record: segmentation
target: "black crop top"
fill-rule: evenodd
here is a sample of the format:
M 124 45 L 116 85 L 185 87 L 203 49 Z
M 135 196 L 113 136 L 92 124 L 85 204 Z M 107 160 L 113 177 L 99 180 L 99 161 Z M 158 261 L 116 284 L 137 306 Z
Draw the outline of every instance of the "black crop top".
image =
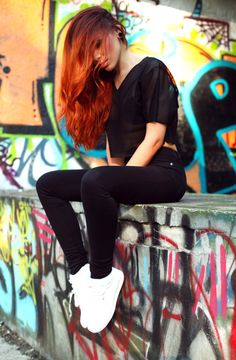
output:
M 176 132 L 178 117 L 178 90 L 174 80 L 170 72 L 163 62 L 153 57 L 146 57 L 132 68 L 123 81 L 118 89 L 113 85 L 113 95 L 111 112 L 106 125 L 106 132 L 108 139 L 111 157 L 128 157 L 132 155 L 145 136 L 147 122 L 159 122 L 167 125 L 164 141 L 176 144 Z

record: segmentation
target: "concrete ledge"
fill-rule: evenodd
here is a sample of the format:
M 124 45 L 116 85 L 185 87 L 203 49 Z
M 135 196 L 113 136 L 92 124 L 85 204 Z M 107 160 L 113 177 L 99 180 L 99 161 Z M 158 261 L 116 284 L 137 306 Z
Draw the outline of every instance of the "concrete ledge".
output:
M 229 359 L 234 353 L 234 348 L 230 347 L 229 338 L 235 334 L 232 320 L 234 316 L 235 286 L 236 196 L 187 194 L 180 203 L 129 206 L 121 205 L 119 217 L 119 225 L 114 262 L 115 266 L 122 268 L 125 274 L 125 282 L 115 315 L 108 327 L 100 334 L 93 336 L 79 326 L 79 309 L 73 311 L 73 317 L 69 319 L 68 298 L 69 291 L 68 276 L 64 256 L 50 226 L 34 190 L 26 192 L 6 192 L 1 194 L 0 245 L 0 313 L 9 326 L 22 335 L 27 336 L 27 340 L 44 355 L 53 360 L 91 359 L 156 359 L 189 359 L 194 360 Z M 87 240 L 86 227 L 82 204 L 71 203 L 77 215 L 85 243 Z

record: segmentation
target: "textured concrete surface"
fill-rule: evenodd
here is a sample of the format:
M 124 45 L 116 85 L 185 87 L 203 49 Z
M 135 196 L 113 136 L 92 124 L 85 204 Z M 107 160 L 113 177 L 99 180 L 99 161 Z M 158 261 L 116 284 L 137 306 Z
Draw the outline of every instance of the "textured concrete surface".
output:
M 0 360 L 28 360 L 31 358 L 29 357 L 21 354 L 16 345 L 14 345 L 7 343 L 4 339 L 0 337 Z
M 232 352 L 228 341 L 235 330 L 232 322 L 235 299 L 234 289 L 232 285 L 236 275 L 235 248 L 236 196 L 186 194 L 180 202 L 176 203 L 131 206 L 121 205 L 114 261 L 114 265 L 124 271 L 125 281 L 117 306 L 115 315 L 108 327 L 101 333 L 94 337 L 80 326 L 80 313 L 74 309 L 72 319 L 69 314 L 69 293 L 68 274 L 64 256 L 34 190 L 25 192 L 5 192 L 0 199 L 1 208 L 0 227 L 0 249 L 2 256 L 0 260 L 0 312 L 8 325 L 16 330 L 47 358 L 61 360 L 116 359 L 127 358 L 134 360 L 172 360 L 177 359 L 206 360 L 229 359 Z M 88 242 L 83 206 L 75 201 L 72 205 L 77 215 L 84 242 Z
M 236 8 L 234 5 L 234 0 L 224 0 L 224 5 L 222 8 L 222 4 L 221 0 L 208 0 L 206 1 L 200 1 L 198 2 L 202 4 L 202 16 L 205 17 L 220 18 L 221 20 L 230 21 L 235 21 L 236 15 Z M 192 12 L 196 3 L 196 0 L 161 0 L 159 4 L 163 5 L 176 8 L 187 11 Z
M 3 321 L 0 321 L 0 359 L 6 360 L 10 359 L 31 360 L 46 360 L 46 358 L 42 357 L 39 352 L 38 352 L 31 346 L 27 342 L 27 337 L 18 336 L 19 334 L 8 327 L 6 325 Z

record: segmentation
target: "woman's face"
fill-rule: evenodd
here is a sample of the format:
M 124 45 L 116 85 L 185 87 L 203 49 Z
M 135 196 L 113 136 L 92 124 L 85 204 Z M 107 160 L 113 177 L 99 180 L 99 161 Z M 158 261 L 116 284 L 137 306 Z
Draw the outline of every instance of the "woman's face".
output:
M 96 45 L 96 48 L 94 52 L 94 62 L 97 63 L 101 64 L 101 67 L 107 71 L 111 71 L 115 69 L 118 64 L 120 58 L 121 48 L 122 44 L 118 37 L 118 33 L 115 31 L 113 32 L 108 34 L 106 40 L 103 40 L 105 42 L 105 46 L 100 46 L 102 45 L 102 39 L 98 37 Z M 105 47 L 106 51 L 104 49 Z

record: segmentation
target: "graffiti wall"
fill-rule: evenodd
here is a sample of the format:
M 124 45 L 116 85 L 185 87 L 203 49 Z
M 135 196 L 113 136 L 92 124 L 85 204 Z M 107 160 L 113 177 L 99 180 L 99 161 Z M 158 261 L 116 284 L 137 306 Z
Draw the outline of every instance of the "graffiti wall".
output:
M 218 212 L 200 211 L 190 215 L 184 206 L 177 209 L 171 207 L 164 209 L 160 206 L 139 209 L 132 207 L 124 208 L 119 221 L 119 234 L 115 253 L 114 266 L 123 269 L 125 276 L 125 282 L 119 299 L 116 313 L 108 327 L 99 334 L 93 335 L 81 327 L 79 322 L 80 314 L 79 308 L 70 308 L 69 301 L 70 286 L 64 256 L 47 219 L 36 197 L 4 197 L 0 199 L 0 317 L 4 319 L 38 349 L 50 358 L 59 360 L 86 359 L 108 360 L 119 359 L 139 360 L 210 359 L 235 359 L 236 349 L 235 281 L 236 277 L 235 259 L 236 221 L 235 213 L 228 208 L 228 199 L 221 195 L 224 203 L 224 215 L 218 207 Z M 87 241 L 84 215 L 81 207 L 77 212 L 84 240 Z M 216 206 L 218 199 L 205 199 L 205 206 Z M 192 195 L 188 195 L 187 203 L 196 202 Z M 145 219 L 144 223 L 139 222 L 140 211 Z M 157 219 L 165 219 L 163 226 Z
M 131 51 L 159 58 L 166 63 L 175 77 L 180 93 L 179 101 L 180 105 L 179 111 L 178 144 L 185 164 L 190 192 L 226 193 L 231 194 L 236 192 L 236 112 L 235 105 L 236 61 L 236 28 L 234 23 L 202 16 L 205 0 L 196 1 L 191 13 L 162 5 L 162 1 L 120 1 L 98 0 L 94 3 L 89 0 L 42 0 L 34 2 L 9 0 L 1 5 L 1 31 L 2 37 L 0 59 L 0 189 L 27 189 L 34 188 L 37 178 L 45 172 L 56 169 L 91 167 L 106 163 L 105 141 L 103 135 L 94 150 L 87 152 L 81 147 L 79 152 L 75 150 L 63 127 L 59 128 L 56 121 L 57 101 L 63 43 L 68 23 L 75 13 L 81 9 L 96 4 L 103 6 L 121 21 L 126 26 L 128 43 Z

